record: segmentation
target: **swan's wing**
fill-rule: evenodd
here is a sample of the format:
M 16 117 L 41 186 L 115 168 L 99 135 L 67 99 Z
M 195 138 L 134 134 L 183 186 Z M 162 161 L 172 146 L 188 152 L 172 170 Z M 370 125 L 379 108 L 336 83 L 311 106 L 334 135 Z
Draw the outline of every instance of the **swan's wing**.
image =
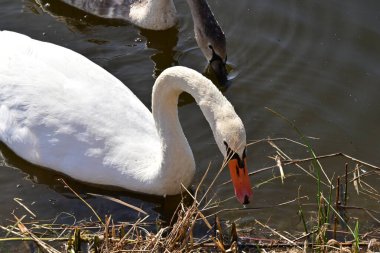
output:
M 139 1 L 140 0 L 63 0 L 63 2 L 89 13 L 98 16 L 106 18 L 114 18 L 130 20 L 129 19 L 130 6 Z
M 84 11 L 100 17 L 126 20 L 142 28 L 156 30 L 166 30 L 176 25 L 177 21 L 176 9 L 172 0 L 61 0 L 68 4 Z
M 2 31 L 0 35 L 0 139 L 21 157 L 33 163 L 59 171 L 80 180 L 100 184 L 111 184 L 134 190 L 134 185 L 143 180 L 148 180 L 158 171 L 151 167 L 158 165 L 160 158 L 160 144 L 152 115 L 136 96 L 117 79 L 103 69 L 84 57 L 70 50 L 48 43 L 40 42 L 16 33 Z

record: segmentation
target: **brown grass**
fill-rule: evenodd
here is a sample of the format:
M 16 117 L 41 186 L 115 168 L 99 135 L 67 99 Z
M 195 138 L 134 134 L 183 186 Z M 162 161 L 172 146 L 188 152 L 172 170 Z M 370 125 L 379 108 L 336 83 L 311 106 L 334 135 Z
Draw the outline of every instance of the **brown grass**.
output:
M 271 206 L 248 208 L 221 209 L 224 202 L 231 198 L 215 201 L 214 196 L 206 198 L 216 181 L 205 187 L 203 182 L 209 171 L 209 167 L 193 195 L 185 189 L 184 192 L 192 198 L 192 204 L 187 205 L 181 200 L 171 223 L 153 231 L 147 222 L 148 214 L 139 208 L 106 196 L 100 196 L 119 203 L 138 212 L 142 215 L 138 220 L 114 223 L 112 216 L 101 218 L 93 208 L 63 181 L 61 182 L 80 199 L 99 220 L 95 222 L 80 221 L 74 225 L 48 224 L 37 221 L 27 222 L 25 217 L 14 217 L 12 224 L 0 227 L 6 234 L 0 241 L 0 245 L 5 242 L 33 241 L 42 252 L 54 253 L 59 252 L 204 252 L 214 251 L 223 252 L 307 252 L 315 251 L 324 252 L 380 252 L 380 246 L 380 210 L 371 210 L 361 206 L 351 206 L 347 204 L 348 187 L 354 188 L 354 194 L 360 194 L 367 201 L 380 201 L 379 185 L 371 185 L 366 182 L 366 177 L 380 176 L 380 168 L 342 153 L 338 153 L 300 159 L 293 159 L 280 148 L 278 143 L 289 143 L 303 147 L 304 144 L 285 138 L 256 140 L 248 145 L 270 145 L 272 153 L 273 166 L 258 169 L 251 175 L 271 171 L 272 175 L 268 180 L 256 184 L 255 188 L 275 180 L 285 180 L 296 175 L 291 170 L 303 173 L 315 179 L 317 188 L 321 187 L 318 202 L 308 196 L 301 196 L 302 189 L 300 188 L 296 198 Z M 233 211 L 264 210 L 268 212 L 273 208 L 279 209 L 287 204 L 297 204 L 299 208 L 299 215 L 304 225 L 304 231 L 280 231 L 270 222 L 255 219 L 251 228 L 240 229 L 234 222 L 222 223 L 218 215 Z M 345 172 L 343 175 L 328 177 L 322 166 L 322 161 L 333 158 L 342 158 Z M 373 227 L 367 231 L 360 230 L 360 225 L 363 221 L 347 216 L 349 210 L 355 210 L 366 214 Z M 305 168 L 305 164 L 312 166 L 311 162 L 319 164 L 322 173 L 316 174 L 315 169 Z M 28 215 L 33 216 L 33 212 L 17 198 L 17 202 Z M 198 196 L 201 185 L 206 188 L 205 195 Z M 306 213 L 303 209 L 311 207 L 315 211 Z M 225 162 L 217 174 L 223 170 Z M 357 229 L 353 226 L 356 221 Z

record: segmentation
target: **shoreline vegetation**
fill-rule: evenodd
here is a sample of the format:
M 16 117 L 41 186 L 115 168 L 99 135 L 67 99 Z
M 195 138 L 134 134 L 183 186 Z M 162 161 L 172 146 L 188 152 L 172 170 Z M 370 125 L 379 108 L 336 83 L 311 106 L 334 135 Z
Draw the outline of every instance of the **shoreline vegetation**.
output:
M 228 161 L 224 161 L 212 182 L 206 186 L 205 180 L 210 170 L 209 166 L 193 193 L 184 188 L 182 200 L 179 204 L 169 224 L 154 224 L 148 221 L 149 216 L 144 210 L 115 198 L 101 195 L 95 195 L 118 203 L 139 213 L 139 217 L 136 221 L 114 222 L 112 216 L 100 217 L 90 204 L 77 193 L 61 178 L 61 183 L 87 206 L 91 217 L 96 220 L 78 221 L 74 224 L 59 224 L 55 222 L 57 218 L 49 222 L 38 220 L 32 210 L 19 199 L 13 199 L 18 203 L 25 214 L 19 218 L 12 212 L 14 218 L 9 225 L 0 226 L 0 253 L 6 245 L 33 242 L 26 244 L 26 251 L 54 253 L 61 252 L 92 252 L 96 253 L 123 252 L 380 252 L 380 208 L 374 210 L 366 207 L 365 203 L 380 202 L 380 185 L 367 182 L 380 177 L 380 167 L 376 166 L 341 152 L 323 155 L 317 155 L 308 142 L 317 138 L 304 136 L 289 120 L 269 109 L 275 114 L 284 120 L 294 129 L 301 141 L 296 141 L 289 138 L 267 138 L 250 142 L 247 146 L 264 145 L 270 148 L 271 156 L 268 156 L 272 165 L 251 172 L 250 176 L 262 173 L 272 173 L 269 178 L 254 185 L 256 189 L 275 180 L 280 180 L 285 185 L 287 179 L 299 175 L 310 177 L 316 183 L 307 186 L 314 194 L 304 195 L 300 185 L 294 198 L 271 206 L 222 209 L 223 203 L 234 197 L 218 200 L 211 190 L 216 185 L 217 179 Z M 279 210 L 286 205 L 293 205 L 297 207 L 302 230 L 295 226 L 293 231 L 281 231 L 272 220 L 262 220 L 254 219 L 249 228 L 240 229 L 238 224 L 232 221 L 223 221 L 220 217 L 227 212 L 245 212 L 251 210 L 266 212 L 274 209 Z M 303 149 L 309 157 L 294 160 L 281 148 L 282 144 L 295 145 L 294 150 Z M 327 171 L 322 164 L 333 159 L 342 165 L 340 169 Z M 356 206 L 349 203 L 350 197 L 360 197 L 360 205 Z M 220 185 L 231 184 L 228 180 Z M 34 245 L 35 249 L 31 249 L 29 245 Z M 286 222 L 286 217 L 280 217 Z

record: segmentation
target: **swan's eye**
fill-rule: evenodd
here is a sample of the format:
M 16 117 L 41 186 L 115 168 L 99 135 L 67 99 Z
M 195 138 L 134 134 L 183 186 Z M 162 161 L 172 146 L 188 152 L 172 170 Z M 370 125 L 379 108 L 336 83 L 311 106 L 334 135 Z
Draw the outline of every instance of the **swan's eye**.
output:
M 239 168 L 243 168 L 245 167 L 244 160 L 246 156 L 246 150 L 245 148 L 243 152 L 243 156 L 241 159 L 240 156 L 238 154 L 231 149 L 230 149 L 228 145 L 224 140 L 224 144 L 226 147 L 227 155 L 230 160 L 237 160 L 237 161 Z

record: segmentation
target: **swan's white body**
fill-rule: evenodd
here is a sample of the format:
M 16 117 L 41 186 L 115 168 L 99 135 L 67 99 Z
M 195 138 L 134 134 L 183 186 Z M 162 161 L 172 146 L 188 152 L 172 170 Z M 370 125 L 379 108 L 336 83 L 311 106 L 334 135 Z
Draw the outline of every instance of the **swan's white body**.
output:
M 154 168 L 161 159 L 159 140 L 152 115 L 136 96 L 117 79 L 103 69 L 82 56 L 70 50 L 47 43 L 43 43 L 15 33 L 0 32 L 0 139 L 20 156 L 33 163 L 57 170 L 79 180 L 93 183 L 120 186 L 139 191 L 139 181 L 145 181 L 144 186 L 150 183 L 150 179 L 158 170 Z M 140 167 L 147 168 L 139 178 Z M 146 187 L 154 192 L 154 187 Z
M 181 184 L 187 186 L 191 183 L 195 170 L 195 164 L 192 153 L 179 123 L 177 109 L 178 96 L 183 91 L 192 94 L 201 108 L 212 129 L 219 148 L 226 158 L 226 148 L 224 142 L 241 157 L 246 144 L 244 126 L 231 105 L 211 82 L 196 71 L 183 67 L 175 67 L 165 70 L 157 79 L 152 91 L 152 114 L 126 86 L 106 71 L 81 55 L 59 46 L 34 40 L 24 35 L 3 31 L 0 35 L 0 139 L 19 156 L 35 164 L 61 172 L 81 181 L 97 184 L 117 186 L 134 191 L 156 195 L 175 194 L 181 192 Z

